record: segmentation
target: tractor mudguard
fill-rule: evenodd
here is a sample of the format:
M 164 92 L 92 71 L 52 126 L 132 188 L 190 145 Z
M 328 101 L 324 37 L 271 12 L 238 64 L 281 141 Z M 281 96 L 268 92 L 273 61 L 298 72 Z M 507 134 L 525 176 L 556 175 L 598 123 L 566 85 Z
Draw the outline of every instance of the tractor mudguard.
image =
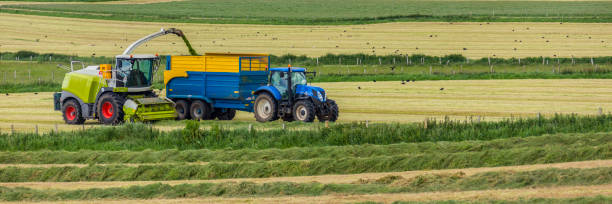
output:
M 259 93 L 266 92 L 270 93 L 277 101 L 280 101 L 281 99 L 281 93 L 275 87 L 271 86 L 263 86 L 258 88 L 254 91 L 254 95 L 258 95 Z

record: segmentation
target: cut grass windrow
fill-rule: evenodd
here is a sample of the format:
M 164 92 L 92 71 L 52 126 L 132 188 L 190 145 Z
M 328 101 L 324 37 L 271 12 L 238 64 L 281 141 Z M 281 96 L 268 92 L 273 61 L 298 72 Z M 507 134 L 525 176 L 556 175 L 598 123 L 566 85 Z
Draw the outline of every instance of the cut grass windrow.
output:
M 510 138 L 487 141 L 437 142 L 405 143 L 386 145 L 359 145 L 312 147 L 298 147 L 283 149 L 266 149 L 262 150 L 250 149 L 228 150 L 209 150 L 205 149 L 195 150 L 167 150 L 155 151 L 151 150 L 137 151 L 99 151 L 83 150 L 75 152 L 63 151 L 54 151 L 0 152 L 0 163 L 7 164 L 81 164 L 144 163 L 185 162 L 225 162 L 291 160 L 299 160 L 333 158 L 362 157 L 389 156 L 411 154 L 442 153 L 475 152 L 522 148 L 530 148 L 560 145 L 570 148 L 593 146 L 612 143 L 612 133 L 588 133 L 586 134 L 560 134 L 519 138 Z
M 400 124 L 373 124 L 357 123 L 335 124 L 327 128 L 322 127 L 314 130 L 270 130 L 250 131 L 246 129 L 225 129 L 217 125 L 212 126 L 211 130 L 201 130 L 198 123 L 189 120 L 197 125 L 187 125 L 186 129 L 163 132 L 154 129 L 150 126 L 138 124 L 129 124 L 118 127 L 104 127 L 72 132 L 47 133 L 40 135 L 29 133 L 0 134 L 0 150 L 9 151 L 58 150 L 76 151 L 81 150 L 141 150 L 150 149 L 154 150 L 171 149 L 239 149 L 248 148 L 255 149 L 330 146 L 369 144 L 387 144 L 436 141 L 490 140 L 504 138 L 536 136 L 555 133 L 571 133 L 580 132 L 584 133 L 612 131 L 612 115 L 605 114 L 596 116 L 558 115 L 548 118 L 530 118 L 510 119 L 494 122 L 463 122 L 447 120 L 443 121 L 428 121 L 426 127 L 422 123 Z
M 171 185 L 163 184 L 154 184 L 142 186 L 133 186 L 126 188 L 107 188 L 103 189 L 97 188 L 82 190 L 37 190 L 26 188 L 14 188 L 0 187 L 0 199 L 5 201 L 42 200 L 80 200 L 103 199 L 141 199 L 164 198 L 185 198 L 219 196 L 233 197 L 238 196 L 263 196 L 300 195 L 313 196 L 331 194 L 364 194 L 387 193 L 425 192 L 442 191 L 460 191 L 494 189 L 509 189 L 580 185 L 598 185 L 612 183 L 612 168 L 577 169 L 557 169 L 553 168 L 540 170 L 521 172 L 506 171 L 481 173 L 468 176 L 462 173 L 450 174 L 426 174 L 412 178 L 405 178 L 397 176 L 391 176 L 375 180 L 360 180 L 350 184 L 331 184 L 280 182 L 257 184 L 248 182 L 236 183 L 212 183 Z
M 373 172 L 390 172 L 416 170 L 504 166 L 592 160 L 608 159 L 612 158 L 612 144 L 603 144 L 605 145 L 574 148 L 568 148 L 564 146 L 554 146 L 535 148 L 521 148 L 505 150 L 497 150 L 477 152 L 419 154 L 415 155 L 385 156 L 358 158 L 323 159 L 301 160 L 292 160 L 261 162 L 238 162 L 226 163 L 214 162 L 203 165 L 176 165 L 143 165 L 137 166 L 115 165 L 91 165 L 81 168 L 75 167 L 26 168 L 12 167 L 0 168 L 0 182 L 66 181 L 136 181 L 159 180 L 197 180 L 231 178 L 258 178 L 292 176 L 302 176 L 332 174 L 349 174 Z

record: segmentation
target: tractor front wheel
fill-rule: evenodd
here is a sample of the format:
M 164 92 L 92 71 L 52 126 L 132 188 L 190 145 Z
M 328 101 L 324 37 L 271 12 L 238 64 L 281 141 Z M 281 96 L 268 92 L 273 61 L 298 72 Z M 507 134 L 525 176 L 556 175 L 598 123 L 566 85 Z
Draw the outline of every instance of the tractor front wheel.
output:
M 178 100 L 176 103 L 175 107 L 177 114 L 177 119 L 180 120 L 189 119 L 190 117 L 190 107 L 188 102 L 184 100 Z
M 85 122 L 85 118 L 82 115 L 82 111 L 80 105 L 77 100 L 71 99 L 64 102 L 62 109 L 64 121 L 68 124 L 82 124 Z
M 106 93 L 101 96 L 97 104 L 97 115 L 100 122 L 107 125 L 114 125 L 119 124 L 124 122 L 124 115 L 123 106 L 126 99 L 120 95 L 115 93 Z
M 196 100 L 192 102 L 190 109 L 190 114 L 192 119 L 197 120 L 207 120 L 211 118 L 212 109 L 207 103 L 200 100 Z
M 315 109 L 313 103 L 309 100 L 301 100 L 297 102 L 296 102 L 294 106 L 292 111 L 294 118 L 296 121 L 307 122 L 311 122 L 314 120 L 315 116 Z
M 338 119 L 339 113 L 338 105 L 336 104 L 334 100 L 328 99 L 326 102 L 327 110 L 327 114 L 321 114 L 317 115 L 318 119 L 322 122 L 327 121 L 334 122 Z

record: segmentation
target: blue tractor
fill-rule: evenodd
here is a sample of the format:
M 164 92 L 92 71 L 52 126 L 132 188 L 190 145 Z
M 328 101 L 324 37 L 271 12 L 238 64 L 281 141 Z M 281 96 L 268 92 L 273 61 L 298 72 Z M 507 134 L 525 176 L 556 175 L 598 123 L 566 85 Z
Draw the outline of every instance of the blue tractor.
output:
M 280 68 L 269 68 L 268 85 L 259 87 L 254 91 L 255 99 L 253 109 L 256 120 L 262 122 L 274 121 L 280 118 L 286 121 L 292 121 L 313 122 L 316 116 L 319 121 L 329 121 L 333 122 L 337 120 L 339 114 L 338 107 L 334 100 L 328 99 L 324 89 L 307 84 L 306 72 L 305 68 L 282 67 Z

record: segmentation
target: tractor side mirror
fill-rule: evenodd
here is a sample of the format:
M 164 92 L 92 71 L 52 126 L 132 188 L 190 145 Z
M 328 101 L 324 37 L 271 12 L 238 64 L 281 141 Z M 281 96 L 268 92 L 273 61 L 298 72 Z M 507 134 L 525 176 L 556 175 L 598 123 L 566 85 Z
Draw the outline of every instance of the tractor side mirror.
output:
M 283 78 L 285 77 L 285 73 L 284 72 L 280 72 L 280 77 Z

